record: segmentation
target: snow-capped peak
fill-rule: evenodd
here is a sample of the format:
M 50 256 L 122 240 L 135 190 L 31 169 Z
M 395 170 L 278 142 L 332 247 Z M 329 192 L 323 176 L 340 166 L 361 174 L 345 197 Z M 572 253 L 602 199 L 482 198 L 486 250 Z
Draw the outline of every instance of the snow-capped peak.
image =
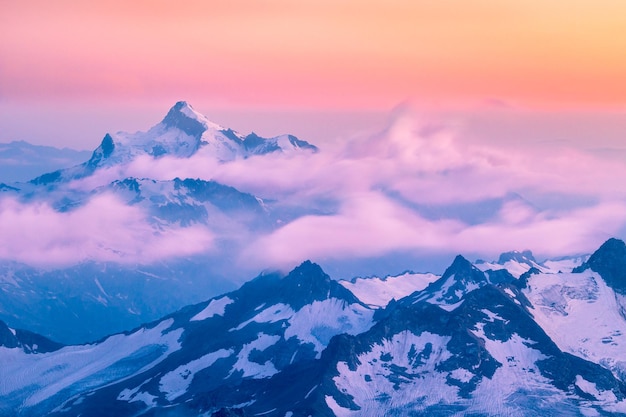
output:
M 161 123 L 166 126 L 172 128 L 177 128 L 191 135 L 202 134 L 206 129 L 220 130 L 224 130 L 223 127 L 209 120 L 203 115 L 195 110 L 192 106 L 185 101 L 179 101 L 170 109 Z
M 114 134 L 107 133 L 88 161 L 74 167 L 45 174 L 30 181 L 32 184 L 43 185 L 87 177 L 93 174 L 100 168 L 126 164 L 140 156 L 149 156 L 156 159 L 166 156 L 176 158 L 187 158 L 194 156 L 225 162 L 257 155 L 275 153 L 317 152 L 318 148 L 311 144 L 292 135 L 281 135 L 269 138 L 265 138 L 252 133 L 246 136 L 211 121 L 184 101 L 180 101 L 170 108 L 163 120 L 145 132 L 118 132 Z
M 579 267 L 575 268 L 573 272 L 582 272 L 589 268 L 596 272 L 598 272 L 610 287 L 620 294 L 626 294 L 626 244 L 622 240 L 611 238 L 604 243 L 597 251 L 592 254 L 588 261 Z

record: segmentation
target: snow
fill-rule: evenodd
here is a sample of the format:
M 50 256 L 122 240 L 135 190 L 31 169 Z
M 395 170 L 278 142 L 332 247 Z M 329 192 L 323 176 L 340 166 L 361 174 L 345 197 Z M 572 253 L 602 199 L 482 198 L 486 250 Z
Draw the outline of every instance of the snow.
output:
M 371 327 L 374 311 L 366 308 L 359 304 L 349 304 L 343 300 L 333 298 L 320 301 L 315 301 L 299 310 L 289 318 L 289 326 L 285 331 L 284 336 L 286 340 L 295 337 L 302 342 L 313 344 L 318 357 L 334 335 L 344 333 L 355 335 L 363 332 Z
M 510 274 L 516 278 L 518 278 L 530 269 L 531 265 L 513 260 L 501 264 L 493 262 L 488 262 L 475 264 L 476 267 L 482 271 L 493 270 L 497 270 L 506 269 Z M 535 263 L 535 267 L 541 269 L 543 268 Z
M 438 365 L 452 356 L 446 347 L 451 338 L 426 332 L 417 335 L 409 331 L 404 331 L 373 345 L 370 351 L 360 354 L 357 359 L 357 366 L 355 370 L 351 370 L 346 362 L 339 362 L 337 366 L 338 375 L 333 380 L 340 392 L 353 397 L 354 402 L 362 409 L 354 411 L 343 408 L 338 410 L 345 416 L 382 415 L 393 415 L 393 409 L 405 409 L 410 405 L 412 410 L 418 411 L 430 405 L 452 403 L 458 400 L 458 388 L 447 384 L 446 379 L 450 372 L 438 371 Z M 430 354 L 418 355 L 428 350 Z M 332 401 L 333 406 L 328 405 L 336 412 Z
M 567 395 L 552 385 L 552 381 L 542 376 L 536 362 L 548 358 L 538 350 L 533 348 L 534 342 L 514 334 L 507 341 L 492 340 L 485 336 L 482 328 L 484 323 L 479 323 L 473 333 L 484 340 L 486 349 L 501 365 L 496 370 L 492 378 L 482 378 L 472 396 L 476 399 L 470 406 L 466 413 L 484 413 L 488 415 L 518 415 L 520 409 L 532 410 L 539 406 L 537 414 L 550 414 L 548 410 L 552 411 L 563 405 Z M 535 397 L 540 397 L 541 401 L 537 404 L 533 404 Z
M 9 327 L 9 329 L 8 327 L 9 331 L 14 335 L 12 336 L 16 336 L 16 330 L 12 328 Z
M 212 352 L 188 363 L 180 366 L 164 375 L 160 380 L 159 384 L 159 388 L 161 392 L 165 393 L 168 401 L 172 401 L 184 394 L 185 394 L 195 375 L 199 371 L 207 368 L 213 365 L 217 360 L 228 357 L 233 354 L 232 349 L 221 349 L 215 352 Z
M 610 369 L 619 377 L 626 377 L 626 321 L 620 312 L 621 308 L 614 292 L 597 273 L 589 270 L 582 273 L 541 274 L 531 276 L 524 294 L 535 308 L 531 311 L 536 321 L 557 345 L 561 350 L 602 365 Z
M 234 365 L 229 376 L 238 371 L 243 372 L 242 377 L 250 377 L 258 379 L 261 379 L 270 377 L 278 372 L 273 363 L 269 360 L 262 364 L 250 361 L 249 358 L 250 354 L 255 350 L 262 352 L 279 341 L 281 336 L 260 333 L 254 341 L 244 345 L 238 354 L 237 361 Z
M 515 293 L 509 288 L 504 287 L 504 292 L 508 295 L 513 299 L 516 301 L 517 301 Z
M 98 288 L 102 293 L 104 296 L 108 298 L 109 296 L 104 289 L 101 284 L 97 277 L 96 279 L 95 277 L 94 281 L 96 284 Z
M 213 122 L 209 120 L 203 115 L 195 110 L 192 106 L 185 102 L 184 101 L 179 111 L 183 114 L 189 118 L 196 120 L 202 123 L 206 127 L 213 130 L 222 130 L 225 128 L 218 124 Z
M 626 400 L 619 401 L 613 391 L 609 390 L 599 390 L 595 383 L 585 380 L 581 375 L 577 375 L 575 384 L 579 389 L 588 394 L 589 394 L 599 401 L 602 408 L 613 413 L 626 413 Z
M 325 348 L 331 337 L 340 333 L 357 334 L 371 328 L 374 311 L 359 304 L 349 304 L 345 301 L 335 298 L 317 301 L 305 306 L 296 312 L 288 305 L 280 303 L 263 309 L 252 318 L 245 321 L 230 331 L 237 331 L 243 329 L 252 322 L 261 323 L 273 323 L 283 320 L 287 321 L 287 327 L 283 336 L 286 340 L 295 337 L 303 343 L 312 343 L 318 355 Z
M 353 415 L 353 411 L 349 409 L 341 407 L 332 396 L 325 396 L 325 401 L 328 406 L 332 411 L 336 417 L 345 417 Z
M 461 382 L 466 383 L 470 381 L 474 376 L 474 374 L 467 370 L 463 368 L 459 368 L 454 370 L 449 374 L 450 378 L 454 379 Z
M 232 331 L 237 330 L 241 330 L 249 324 L 253 322 L 260 323 L 273 323 L 282 320 L 286 320 L 293 316 L 294 312 L 289 305 L 278 303 L 280 304 L 273 305 L 263 310 L 255 316 L 249 320 L 245 321 L 235 328 L 229 330 Z
M 444 282 L 440 290 L 427 293 L 416 298 L 415 302 L 421 301 L 425 301 L 431 304 L 437 305 L 449 311 L 456 309 L 463 302 L 462 297 L 466 294 L 481 287 L 477 282 L 467 282 L 463 287 L 455 290 L 452 300 L 445 300 L 450 298 L 451 294 L 450 291 L 453 286 L 458 283 L 454 280 L 455 275 L 453 274 Z M 450 302 L 455 299 L 460 300 L 454 303 Z
M 510 260 L 502 264 L 495 262 L 484 262 L 475 264 L 476 267 L 482 271 L 506 269 L 510 274 L 517 278 L 529 270 L 532 266 L 544 273 L 549 273 L 570 272 L 576 267 L 581 265 L 589 256 L 576 256 L 557 259 L 547 260 L 539 264 L 530 260 L 529 263 L 520 262 L 516 260 Z
M 5 401 L 20 402 L 25 406 L 32 406 L 50 398 L 64 389 L 70 393 L 76 393 L 103 386 L 113 381 L 122 381 L 154 366 L 180 347 L 178 340 L 182 332 L 182 328 L 164 333 L 174 323 L 173 319 L 167 319 L 151 329 L 143 328 L 129 335 L 120 334 L 112 336 L 98 344 L 66 347 L 52 353 L 28 354 L 19 349 L 0 348 L 0 355 L 3 359 L 3 364 L 0 368 L 0 402 Z
M 358 278 L 352 281 L 339 281 L 339 283 L 352 292 L 362 302 L 371 306 L 384 307 L 393 299 L 397 300 L 409 295 L 416 291 L 424 289 L 432 282 L 436 281 L 441 276 L 429 273 L 421 274 L 406 273 L 398 276 L 390 276 L 382 279 L 377 277 L 367 278 Z
M 117 400 L 130 402 L 129 403 L 141 401 L 149 407 L 155 406 L 157 397 L 147 392 L 140 390 L 144 384 L 143 384 L 133 389 L 125 389 L 118 395 Z
M 579 257 L 564 258 L 556 260 L 547 260 L 542 263 L 550 272 L 555 273 L 562 272 L 567 273 L 572 272 L 573 269 L 583 264 L 587 260 L 588 256 L 577 256 Z
M 226 306 L 233 303 L 235 301 L 226 296 L 221 298 L 211 300 L 207 306 L 200 312 L 190 319 L 190 321 L 199 321 L 214 317 L 215 316 L 221 316 L 224 314 Z

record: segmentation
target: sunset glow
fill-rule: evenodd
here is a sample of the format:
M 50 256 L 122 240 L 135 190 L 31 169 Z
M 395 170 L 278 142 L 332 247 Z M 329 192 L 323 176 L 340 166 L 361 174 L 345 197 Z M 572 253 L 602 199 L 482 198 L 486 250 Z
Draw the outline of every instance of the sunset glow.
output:
M 168 102 L 183 97 L 195 103 L 234 108 L 369 109 L 389 109 L 400 101 L 411 100 L 425 106 L 472 107 L 489 100 L 533 108 L 602 108 L 623 109 L 626 101 L 626 39 L 624 35 L 626 4 L 617 0 L 553 2 L 529 1 L 372 1 L 191 1 L 175 6 L 169 1 L 104 2 L 46 1 L 2 2 L 0 17 L 0 100 L 63 100 L 110 101 L 127 99 Z

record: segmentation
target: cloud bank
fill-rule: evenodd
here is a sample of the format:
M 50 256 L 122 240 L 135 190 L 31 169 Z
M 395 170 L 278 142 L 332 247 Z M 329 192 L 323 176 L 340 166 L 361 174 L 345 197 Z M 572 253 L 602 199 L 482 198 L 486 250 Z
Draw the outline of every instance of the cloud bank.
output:
M 319 201 L 335 201 L 338 211 L 322 215 L 305 216 L 287 224 L 270 234 L 257 237 L 243 253 L 244 260 L 254 258 L 259 264 L 268 263 L 295 262 L 307 258 L 338 258 L 354 256 L 377 256 L 397 250 L 415 250 L 421 253 L 440 252 L 478 253 L 493 257 L 502 251 L 529 248 L 545 257 L 592 251 L 608 237 L 618 234 L 626 223 L 626 183 L 617 179 L 626 177 L 626 165 L 620 161 L 603 158 L 580 150 L 553 146 L 545 148 L 537 147 L 500 148 L 463 141 L 456 126 L 439 122 L 422 122 L 412 114 L 405 112 L 399 115 L 384 132 L 347 141 L 313 155 L 255 157 L 223 164 L 210 163 L 200 155 L 187 160 L 164 158 L 156 161 L 141 157 L 128 167 L 126 174 L 167 179 L 173 176 L 211 178 L 265 198 L 276 199 L 285 204 L 299 205 L 314 204 Z M 472 210 L 491 211 L 479 221 L 468 221 Z M 467 209 L 463 215 L 447 215 L 455 207 L 457 212 Z
M 72 262 L 89 259 L 123 262 L 150 262 L 164 257 L 181 256 L 209 251 L 217 238 L 237 241 L 238 264 L 261 269 L 294 264 L 305 260 L 373 258 L 400 251 L 418 254 L 469 253 L 492 259 L 502 252 L 515 249 L 532 249 L 539 257 L 553 257 L 594 251 L 607 237 L 620 236 L 626 225 L 626 181 L 626 163 L 571 148 L 527 146 L 501 148 L 464 140 L 458 125 L 439 121 L 424 121 L 405 110 L 382 132 L 334 143 L 316 154 L 268 155 L 220 163 L 200 152 L 188 159 L 139 157 L 127 166 L 117 166 L 71 184 L 70 189 L 88 191 L 120 178 L 131 177 L 171 180 L 176 177 L 215 180 L 265 199 L 270 207 L 299 209 L 301 214 L 284 221 L 271 231 L 224 236 L 201 225 L 155 229 L 139 207 L 128 207 L 108 194 L 91 199 L 86 205 L 69 213 L 58 213 L 42 202 L 36 206 L 5 199 L 0 206 L 0 224 L 14 242 L 5 241 L 0 250 L 0 257 L 28 262 Z
M 189 228 L 171 227 L 156 230 L 139 208 L 128 206 L 114 196 L 105 194 L 94 197 L 85 205 L 69 212 L 58 212 L 45 202 L 26 204 L 11 198 L 0 199 L 0 228 L 4 237 L 0 242 L 0 258 L 12 260 L 32 265 L 46 267 L 60 267 L 91 260 L 126 264 L 149 263 L 169 257 L 185 256 L 211 250 L 213 243 L 213 234 L 202 227 Z

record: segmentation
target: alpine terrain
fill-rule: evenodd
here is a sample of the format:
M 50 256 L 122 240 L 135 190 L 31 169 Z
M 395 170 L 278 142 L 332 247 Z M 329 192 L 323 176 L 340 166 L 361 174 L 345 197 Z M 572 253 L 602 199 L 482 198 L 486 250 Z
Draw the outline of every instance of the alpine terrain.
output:
M 39 260 L 22 262 L 19 257 L 0 262 L 0 319 L 15 326 L 25 327 L 66 343 L 83 343 L 140 325 L 184 306 L 236 288 L 252 273 L 237 260 L 240 249 L 252 235 L 270 231 L 289 219 L 316 209 L 283 207 L 279 202 L 267 200 L 210 179 L 188 178 L 157 179 L 131 176 L 134 165 L 151 166 L 165 158 L 181 163 L 193 159 L 206 166 L 210 177 L 210 167 L 229 161 L 273 155 L 278 158 L 301 153 L 316 153 L 316 147 L 289 134 L 265 139 L 253 133 L 244 135 L 211 122 L 182 100 L 174 105 L 161 122 L 145 132 L 106 134 L 89 159 L 80 164 L 41 175 L 27 182 L 0 183 L 0 195 L 10 212 L 24 211 L 28 207 L 76 217 L 80 221 L 90 224 L 115 221 L 115 213 L 121 211 L 130 217 L 121 233 L 107 237 L 89 236 L 96 244 L 85 242 L 82 249 L 87 252 L 80 262 L 53 263 L 67 255 L 51 253 L 53 264 Z M 101 218 L 82 218 L 85 206 L 102 213 Z M 168 256 L 163 250 L 172 241 L 179 242 L 175 256 Z M 128 236 L 136 236 L 135 249 L 123 252 Z M 147 242 L 155 235 L 158 240 L 151 247 Z M 98 253 L 99 259 L 94 259 L 89 253 Z M 71 257 L 76 251 L 68 246 Z
M 529 251 L 504 253 L 497 262 L 472 263 L 459 254 L 442 275 L 407 273 L 389 278 L 360 278 L 349 282 L 332 280 L 319 266 L 307 260 L 288 274 L 264 273 L 235 290 L 190 306 L 126 333 L 118 333 L 91 344 L 62 345 L 37 334 L 0 324 L 0 415 L 106 416 L 419 416 L 525 416 L 548 415 L 571 416 L 626 416 L 626 310 L 625 294 L 626 244 L 611 238 L 589 257 L 537 262 Z

